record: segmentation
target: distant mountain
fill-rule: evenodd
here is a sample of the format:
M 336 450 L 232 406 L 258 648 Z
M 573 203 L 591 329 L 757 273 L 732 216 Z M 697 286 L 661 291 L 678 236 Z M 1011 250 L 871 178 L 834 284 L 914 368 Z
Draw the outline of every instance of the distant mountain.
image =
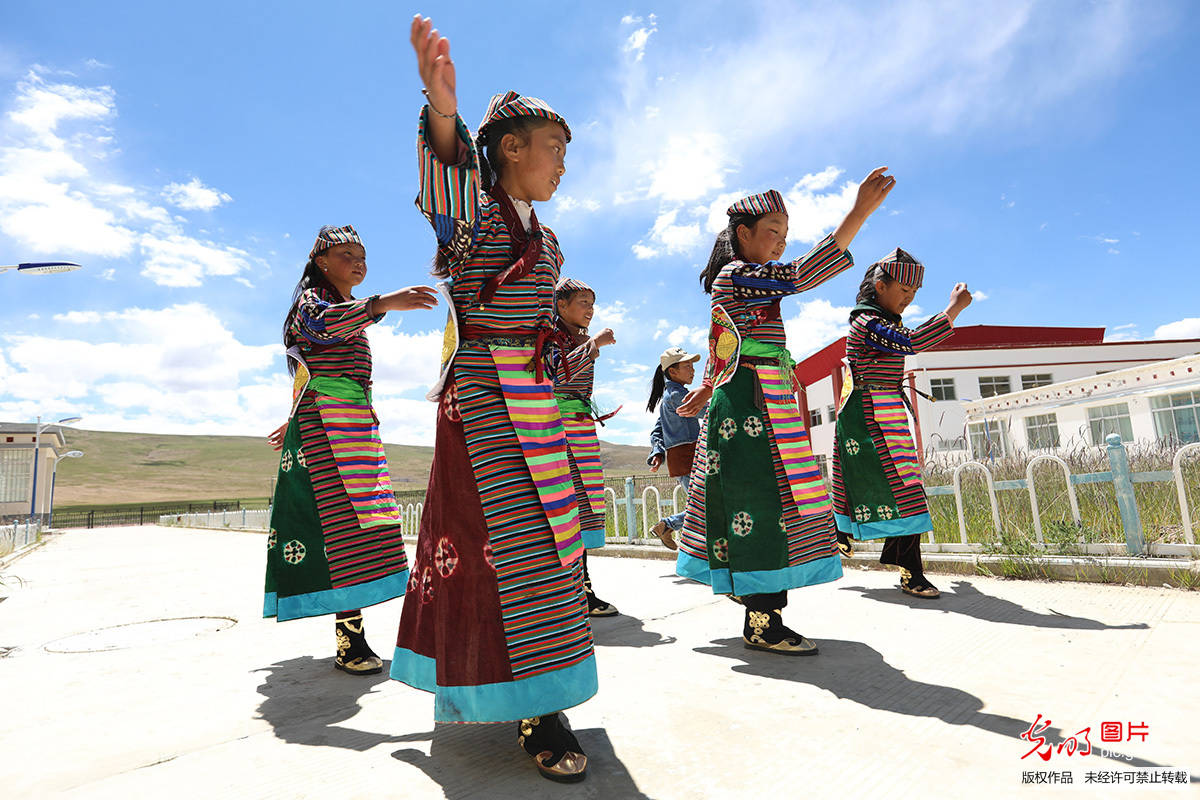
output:
M 264 438 L 252 437 L 150 434 L 92 431 L 66 427 L 64 431 L 69 448 L 85 451 L 84 458 L 63 460 L 58 467 L 55 494 L 55 506 L 245 498 L 262 498 L 270 494 L 277 471 L 278 456 L 266 443 Z M 425 489 L 432 460 L 433 447 L 385 444 L 394 490 L 400 492 Z M 600 443 L 607 475 L 625 475 L 648 472 L 644 462 L 647 447 Z

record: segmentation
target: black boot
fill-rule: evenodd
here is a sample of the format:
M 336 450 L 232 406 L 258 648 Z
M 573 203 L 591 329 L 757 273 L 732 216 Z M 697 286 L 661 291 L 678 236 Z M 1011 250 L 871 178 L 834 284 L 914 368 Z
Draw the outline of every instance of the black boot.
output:
M 802 656 L 817 655 L 818 649 L 813 642 L 783 625 L 780 610 L 758 611 L 747 609 L 743 633 L 744 646 L 749 649 L 757 649 L 785 655 Z
M 521 720 L 518 725 L 518 743 L 533 759 L 541 775 L 550 780 L 562 783 L 572 783 L 581 781 L 586 777 L 587 759 L 573 733 L 567 725 L 564 716 L 559 712 L 550 715 Z
M 335 620 L 335 631 L 338 655 L 335 661 L 335 668 L 354 675 L 369 675 L 381 673 L 383 664 L 382 659 L 373 652 L 365 640 L 363 618 L 358 615 Z
M 615 606 L 597 597 L 593 591 L 590 577 L 587 566 L 586 551 L 583 557 L 583 581 L 589 617 L 606 617 L 618 615 L 619 611 Z
M 901 577 L 900 588 L 902 592 L 917 597 L 928 599 L 935 599 L 940 597 L 940 591 L 927 580 L 922 571 L 914 572 L 901 567 Z
M 854 552 L 852 542 L 848 534 L 839 530 L 836 535 L 837 539 L 837 545 L 840 555 L 845 558 L 849 558 L 853 556 Z

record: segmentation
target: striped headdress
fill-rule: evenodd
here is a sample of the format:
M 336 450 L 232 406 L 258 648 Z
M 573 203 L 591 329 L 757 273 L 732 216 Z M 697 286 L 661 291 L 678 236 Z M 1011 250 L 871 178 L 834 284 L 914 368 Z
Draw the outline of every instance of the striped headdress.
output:
M 572 295 L 580 291 L 586 291 L 591 293 L 595 298 L 596 294 L 594 289 L 587 284 L 579 280 L 568 277 L 563 277 L 556 286 L 555 295 L 556 301 Z
M 352 243 L 362 245 L 361 239 L 352 225 L 337 227 L 327 225 L 321 227 L 309 255 L 310 260 L 318 254 L 336 245 Z
M 491 124 L 500 120 L 526 116 L 539 117 L 559 123 L 565 130 L 567 142 L 571 140 L 570 128 L 564 118 L 556 112 L 545 102 L 539 98 L 522 96 L 515 92 L 510 91 L 494 95 L 491 100 L 478 128 L 478 138 L 486 143 L 487 127 Z
M 924 266 L 910 254 L 900 248 L 896 249 L 872 265 L 880 268 L 894 279 L 905 285 L 919 288 L 923 284 Z
M 782 213 L 786 215 L 787 211 L 782 197 L 778 191 L 773 189 L 766 192 L 753 195 L 740 199 L 728 208 L 727 214 L 731 216 L 737 214 L 761 215 L 774 212 Z

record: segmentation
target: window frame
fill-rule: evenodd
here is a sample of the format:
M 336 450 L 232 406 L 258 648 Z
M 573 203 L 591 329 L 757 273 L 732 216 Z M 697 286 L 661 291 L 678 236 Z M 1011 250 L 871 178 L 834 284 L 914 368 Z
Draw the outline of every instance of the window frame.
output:
M 1024 417 L 1024 422 L 1027 446 L 1032 450 L 1057 450 L 1061 445 L 1061 436 L 1056 411 L 1045 414 L 1035 414 Z M 1048 430 L 1051 434 L 1052 443 L 1047 444 L 1041 438 Z
M 950 377 L 948 378 L 930 378 L 930 395 L 937 401 L 957 401 L 957 391 L 955 378 Z M 939 396 L 945 394 L 945 389 L 949 389 L 949 396 Z
M 1094 446 L 1106 446 L 1106 436 L 1114 432 L 1121 436 L 1122 443 L 1126 444 L 1133 441 L 1132 424 L 1128 402 L 1119 402 L 1086 408 L 1089 433 Z M 1109 414 L 1095 414 L 1093 413 L 1122 407 L 1125 411 Z M 1119 429 L 1113 430 L 1111 425 L 1105 425 L 1111 420 L 1115 420 Z
M 980 399 L 994 397 L 1012 392 L 1012 383 L 1011 376 L 1007 375 L 980 375 L 977 379 L 980 395 Z M 1006 387 L 1004 391 L 995 391 L 999 382 L 1003 382 L 1003 386 Z M 985 391 L 985 381 L 989 383 L 990 393 Z

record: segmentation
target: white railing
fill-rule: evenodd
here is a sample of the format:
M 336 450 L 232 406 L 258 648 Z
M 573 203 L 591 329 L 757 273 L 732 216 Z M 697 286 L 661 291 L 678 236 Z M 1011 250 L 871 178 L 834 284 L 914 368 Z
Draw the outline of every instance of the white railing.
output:
M 27 520 L 15 521 L 9 524 L 0 525 L 0 556 L 6 555 L 38 541 L 41 528 L 40 520 Z
M 1036 490 L 1034 480 L 1034 466 L 1041 461 L 1051 461 L 1058 464 L 1062 469 L 1067 488 L 1072 518 L 1077 529 L 1082 526 L 1081 517 L 1069 466 L 1062 458 L 1052 454 L 1044 454 L 1037 456 L 1030 460 L 1026 470 L 1026 478 L 1029 489 L 1033 522 L 1036 538 L 1039 543 L 1044 543 L 1042 527 Z

